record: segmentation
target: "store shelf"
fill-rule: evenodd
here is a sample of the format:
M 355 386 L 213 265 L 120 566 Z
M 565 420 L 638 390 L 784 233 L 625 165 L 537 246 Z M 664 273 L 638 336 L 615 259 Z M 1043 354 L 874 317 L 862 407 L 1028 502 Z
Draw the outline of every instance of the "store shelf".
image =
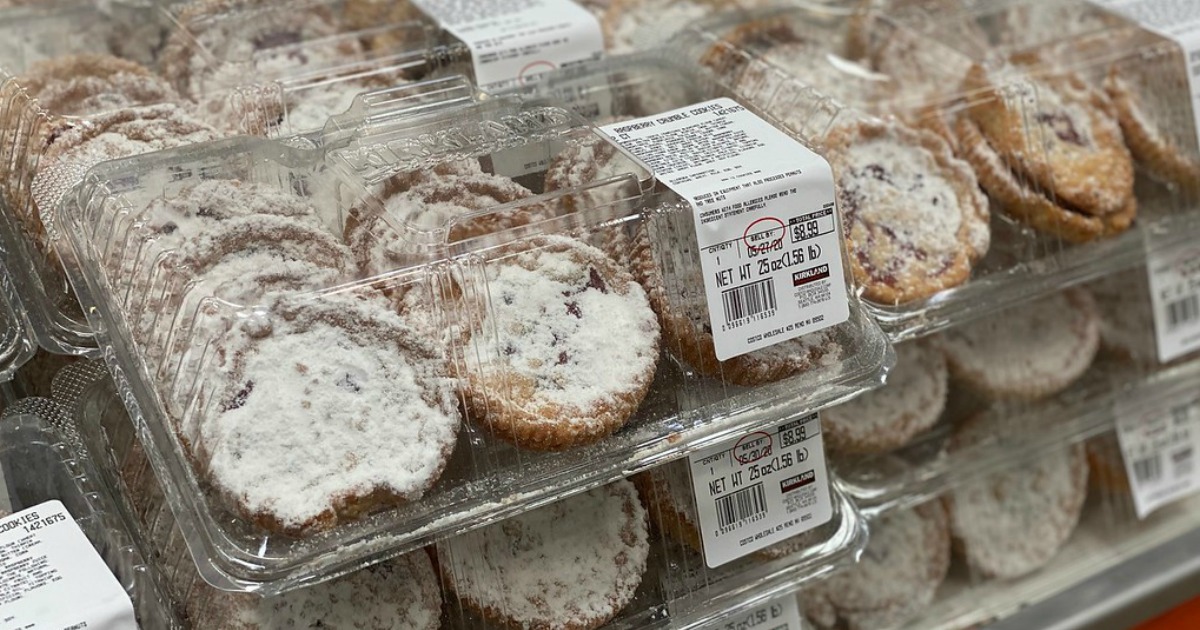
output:
M 988 626 L 989 630 L 1025 630 L 1035 628 L 1043 630 L 1098 630 L 1133 626 L 1200 595 L 1200 556 L 1196 552 L 1200 545 L 1200 501 L 1193 499 L 1182 524 L 1190 523 L 1194 529 L 1129 558 L 1041 603 L 1027 607 L 1008 618 Z

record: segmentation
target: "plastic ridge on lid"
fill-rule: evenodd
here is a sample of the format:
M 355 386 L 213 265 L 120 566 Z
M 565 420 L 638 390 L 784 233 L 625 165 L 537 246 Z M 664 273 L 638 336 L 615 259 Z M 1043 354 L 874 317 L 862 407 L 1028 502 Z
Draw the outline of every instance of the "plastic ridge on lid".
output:
M 652 191 L 654 178 L 564 105 L 545 100 L 482 95 L 460 80 L 412 84 L 363 96 L 306 148 L 263 139 L 231 139 L 100 164 L 58 210 L 65 266 L 103 339 L 108 363 L 146 440 L 149 458 L 205 580 L 225 588 L 280 593 L 407 550 L 493 518 L 522 512 L 552 496 L 569 496 L 787 414 L 832 404 L 878 382 L 892 357 L 884 337 L 852 299 L 850 320 L 778 350 L 767 349 L 726 362 L 692 363 L 705 344 L 701 306 L 690 299 L 688 268 L 674 259 L 696 252 L 661 229 L 687 212 L 672 194 Z M 685 75 L 661 77 L 662 66 L 631 66 L 590 79 L 595 96 L 624 101 L 620 76 L 675 83 L 694 95 L 701 89 Z M 631 370 L 608 370 L 596 361 L 617 355 Z M 675 313 L 669 338 L 660 332 L 660 318 Z M 641 229 L 651 221 L 660 239 L 648 239 Z M 348 422 L 322 420 L 335 407 Z

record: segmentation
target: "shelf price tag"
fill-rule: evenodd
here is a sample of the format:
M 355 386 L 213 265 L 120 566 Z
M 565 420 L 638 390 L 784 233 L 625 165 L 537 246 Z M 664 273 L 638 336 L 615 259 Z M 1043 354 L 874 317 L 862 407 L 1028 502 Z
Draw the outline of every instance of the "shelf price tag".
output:
M 829 522 L 832 517 L 832 504 L 818 413 L 786 421 L 771 430 L 750 432 L 737 439 L 702 451 L 690 457 L 690 467 L 706 564 L 714 568 Z
M 138 628 L 130 599 L 61 502 L 54 500 L 32 507 L 0 520 L 0 630 L 60 630 L 86 628 L 90 630 L 128 630 Z
M 1160 362 L 1166 363 L 1200 348 L 1200 247 L 1193 243 L 1164 247 L 1151 242 L 1147 246 L 1147 270 L 1153 310 L 1157 351 Z
M 1200 396 L 1187 402 L 1173 406 L 1168 410 L 1117 409 L 1118 438 L 1138 517 L 1143 518 L 1161 507 L 1200 490 L 1200 469 L 1197 465 L 1197 453 L 1200 449 Z
M 849 298 L 846 290 L 831 166 L 822 158 L 731 99 L 721 98 L 649 117 L 608 125 L 600 129 L 622 148 L 645 163 L 663 183 L 690 203 L 694 217 L 706 298 L 717 358 L 723 361 L 844 322 L 849 318 Z
M 702 630 L 804 630 L 804 626 L 795 594 L 790 593 L 766 601 L 756 606 L 729 615 L 723 619 L 701 626 Z

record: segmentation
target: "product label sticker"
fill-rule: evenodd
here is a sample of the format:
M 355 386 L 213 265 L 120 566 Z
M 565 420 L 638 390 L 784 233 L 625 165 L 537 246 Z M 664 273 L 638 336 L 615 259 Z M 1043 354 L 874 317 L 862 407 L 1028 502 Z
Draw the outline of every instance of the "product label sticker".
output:
M 702 630 L 803 630 L 804 626 L 795 594 L 790 593 L 766 601 L 749 609 L 734 613 L 723 619 L 701 626 Z
M 1147 249 L 1147 268 L 1151 301 L 1153 306 L 1158 360 L 1166 363 L 1200 348 L 1200 245 L 1193 243 L 1184 243 L 1173 246 L 1155 246 L 1152 242 Z
M 604 48 L 602 31 L 596 17 L 582 7 L 569 0 L 414 0 L 414 4 L 444 28 L 467 45 L 472 54 L 476 83 L 480 88 L 491 90 L 532 81 L 537 75 L 562 67 L 603 57 Z
M 750 432 L 739 438 L 690 456 L 690 466 L 706 565 L 714 568 L 826 523 L 832 518 L 833 512 L 818 412 L 785 422 L 771 430 Z
M 1200 448 L 1200 396 L 1185 403 L 1174 405 L 1168 410 L 1118 409 L 1118 438 L 1138 517 L 1143 518 L 1159 508 L 1200 490 L 1200 468 L 1196 464 L 1197 452 Z
M 90 630 L 128 630 L 138 628 L 131 600 L 61 502 L 49 501 L 0 520 L 0 630 L 62 630 L 86 628 Z
M 1144 27 L 1178 43 L 1184 51 L 1192 100 L 1192 113 L 1196 121 L 1196 129 L 1200 132 L 1200 2 L 1189 0 L 1093 0 L 1094 4 L 1127 17 Z
M 600 129 L 624 149 L 647 164 L 661 181 L 693 206 L 707 302 L 717 359 L 725 360 L 845 322 L 849 317 L 832 172 L 825 160 L 734 101 L 722 98 L 650 117 L 608 125 Z

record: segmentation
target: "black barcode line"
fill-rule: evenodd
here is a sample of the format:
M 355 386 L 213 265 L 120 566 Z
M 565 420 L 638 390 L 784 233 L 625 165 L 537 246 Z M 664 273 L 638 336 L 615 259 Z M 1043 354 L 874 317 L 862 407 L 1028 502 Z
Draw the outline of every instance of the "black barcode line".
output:
M 766 513 L 767 509 L 765 493 L 762 483 L 754 485 L 717 499 L 716 504 L 718 527 L 722 529 L 746 519 Z
M 1200 296 L 1195 295 L 1191 295 L 1169 303 L 1166 306 L 1169 329 L 1174 329 L 1180 326 L 1194 321 L 1200 318 Z
M 1191 475 L 1194 468 L 1194 451 L 1191 447 L 1187 447 L 1175 452 L 1171 456 L 1172 465 L 1172 470 L 1174 478 L 1179 479 L 1187 477 Z
M 726 322 L 732 323 L 776 308 L 776 300 L 774 278 L 767 278 L 750 284 L 722 291 L 722 300 Z
M 1161 479 L 1163 473 L 1161 459 L 1156 453 L 1156 455 L 1133 462 L 1133 467 L 1136 480 L 1140 483 L 1154 482 Z

